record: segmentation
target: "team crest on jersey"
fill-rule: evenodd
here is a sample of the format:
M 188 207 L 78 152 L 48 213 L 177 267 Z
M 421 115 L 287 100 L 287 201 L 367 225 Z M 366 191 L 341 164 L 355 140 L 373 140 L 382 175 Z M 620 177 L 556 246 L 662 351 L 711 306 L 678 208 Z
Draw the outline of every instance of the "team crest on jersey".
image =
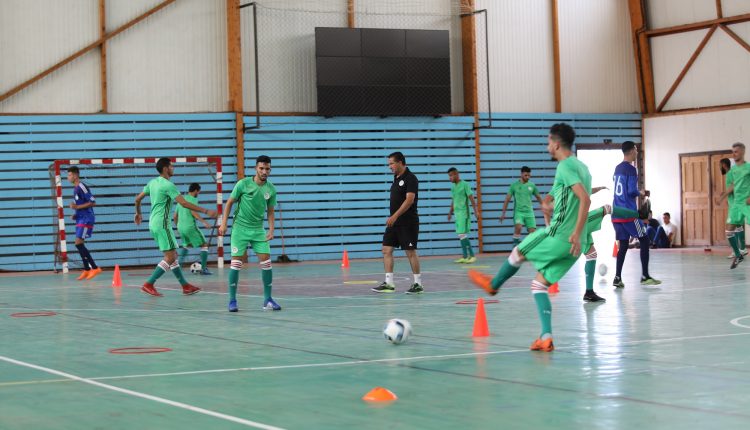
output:
M 399 186 L 403 186 L 404 185 L 404 181 L 402 180 L 400 181 L 399 182 Z
M 266 192 L 264 195 L 264 199 L 267 200 L 271 199 L 270 198 L 270 193 Z
M 530 187 L 527 187 L 528 191 L 532 191 L 532 187 L 528 186 Z
M 238 252 L 238 248 L 236 247 L 232 247 L 231 250 L 232 253 L 235 254 Z

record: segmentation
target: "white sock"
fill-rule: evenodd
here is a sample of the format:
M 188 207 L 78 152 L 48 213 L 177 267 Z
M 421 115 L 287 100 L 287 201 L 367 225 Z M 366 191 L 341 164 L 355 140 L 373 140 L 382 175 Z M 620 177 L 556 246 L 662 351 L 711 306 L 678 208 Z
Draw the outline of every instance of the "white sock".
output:
M 390 285 L 393 285 L 394 281 L 394 274 L 392 273 L 386 273 L 385 276 L 385 282 Z
M 421 286 L 421 274 L 414 274 L 414 283 L 420 284 Z

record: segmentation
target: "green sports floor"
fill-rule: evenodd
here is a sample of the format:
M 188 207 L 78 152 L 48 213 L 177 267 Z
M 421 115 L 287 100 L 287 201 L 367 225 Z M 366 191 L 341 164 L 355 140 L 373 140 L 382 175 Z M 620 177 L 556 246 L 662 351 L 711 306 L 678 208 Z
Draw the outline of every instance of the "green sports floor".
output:
M 0 275 L 0 429 L 228 429 L 253 428 L 320 429 L 750 429 L 750 262 L 730 272 L 726 252 L 656 251 L 651 254 L 651 274 L 664 282 L 660 287 L 640 287 L 638 250 L 631 250 L 626 261 L 623 290 L 611 288 L 614 260 L 610 257 L 600 259 L 610 268 L 605 280 L 598 275 L 594 287 L 608 302 L 583 304 L 583 268 L 581 261 L 560 283 L 561 292 L 552 298 L 555 352 L 531 352 L 527 349 L 540 327 L 528 285 L 534 270 L 527 264 L 486 309 L 491 337 L 471 338 L 476 304 L 456 304 L 483 296 L 466 281 L 466 267 L 446 258 L 422 259 L 425 295 L 401 295 L 411 281 L 407 260 L 397 259 L 397 294 L 377 295 L 369 290 L 382 280 L 382 262 L 355 260 L 347 272 L 336 262 L 274 265 L 274 296 L 284 309 L 280 312 L 261 311 L 259 272 L 256 263 L 242 271 L 238 314 L 226 312 L 226 267 L 212 276 L 186 275 L 205 291 L 193 296 L 182 297 L 174 277 L 167 273 L 156 285 L 165 297 L 152 298 L 138 291 L 150 269 L 123 271 L 123 288 L 111 288 L 111 269 L 91 282 L 75 281 L 75 274 L 15 273 Z M 380 333 L 386 320 L 396 317 L 408 319 L 415 332 L 406 344 L 392 346 Z M 387 387 L 399 397 L 393 403 L 372 405 L 360 399 L 375 386 Z M 473 266 L 493 274 L 505 257 L 484 254 Z M 159 354 L 112 354 L 111 348 L 171 348 Z M 50 316 L 28 317 L 28 312 L 49 312 Z

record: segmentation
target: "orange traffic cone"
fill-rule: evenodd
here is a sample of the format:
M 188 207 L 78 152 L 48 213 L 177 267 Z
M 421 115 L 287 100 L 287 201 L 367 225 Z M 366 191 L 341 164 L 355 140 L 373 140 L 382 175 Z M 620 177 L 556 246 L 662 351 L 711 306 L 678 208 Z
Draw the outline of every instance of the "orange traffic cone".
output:
M 370 402 L 385 402 L 394 401 L 398 399 L 398 398 L 394 393 L 387 389 L 382 387 L 376 387 L 370 391 L 363 396 L 362 400 Z
M 117 288 L 122 287 L 122 283 L 119 265 L 116 265 L 114 271 L 112 285 L 113 288 Z
M 613 258 L 617 258 L 618 252 L 618 244 L 616 240 L 614 243 L 613 252 L 612 254 Z
M 490 335 L 488 324 L 484 307 L 484 302 L 483 298 L 478 298 L 475 318 L 473 332 L 472 337 L 486 337 Z
M 559 284 L 556 282 L 549 287 L 548 292 L 548 293 L 553 294 L 559 293 Z
M 349 260 L 348 253 L 345 249 L 343 252 L 341 267 L 344 268 L 349 268 L 350 266 Z

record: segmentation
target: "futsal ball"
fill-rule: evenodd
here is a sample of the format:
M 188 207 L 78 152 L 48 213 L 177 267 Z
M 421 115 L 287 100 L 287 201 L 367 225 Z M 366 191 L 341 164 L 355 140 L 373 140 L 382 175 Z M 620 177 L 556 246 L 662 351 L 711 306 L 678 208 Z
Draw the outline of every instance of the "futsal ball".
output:
M 598 272 L 600 275 L 601 276 L 605 276 L 607 272 L 607 266 L 604 264 L 600 264 L 598 268 Z
M 198 262 L 194 262 L 190 267 L 190 268 L 191 273 L 197 273 L 201 272 L 202 268 L 201 264 Z
M 383 330 L 384 338 L 394 344 L 400 344 L 408 340 L 412 330 L 410 324 L 408 321 L 401 319 L 391 319 L 386 324 Z

